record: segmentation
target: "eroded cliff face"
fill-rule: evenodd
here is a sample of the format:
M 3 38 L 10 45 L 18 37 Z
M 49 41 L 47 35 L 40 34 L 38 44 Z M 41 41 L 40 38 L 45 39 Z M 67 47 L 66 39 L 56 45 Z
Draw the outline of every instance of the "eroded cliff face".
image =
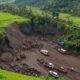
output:
M 30 24 L 22 23 L 23 24 L 19 24 L 19 27 L 20 31 L 26 35 L 29 34 L 27 35 L 32 34 L 45 35 L 53 35 L 51 36 L 56 35 L 63 35 L 66 31 L 64 27 L 59 27 L 56 25 L 55 24 L 46 26 L 45 28 L 45 26 L 37 25 Z
M 8 48 L 10 48 L 9 42 L 10 42 L 7 36 L 3 37 L 5 38 L 0 39 L 0 52 L 3 52 L 8 50 Z

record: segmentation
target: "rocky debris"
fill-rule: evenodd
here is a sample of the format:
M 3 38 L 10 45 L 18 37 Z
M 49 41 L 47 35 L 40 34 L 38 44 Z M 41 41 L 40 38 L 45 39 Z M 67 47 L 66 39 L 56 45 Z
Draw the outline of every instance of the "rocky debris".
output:
M 44 45 L 37 43 L 37 40 L 36 42 L 28 40 L 25 40 L 23 43 L 22 49 L 24 50 L 27 49 L 27 50 L 30 49 L 35 49 L 35 48 L 39 49 Z
M 1 39 L 0 40 L 0 52 L 5 52 L 9 50 L 7 49 L 12 47 L 9 45 L 10 40 L 9 42 L 9 40 L 7 36 L 6 36 Z
M 20 61 L 26 58 L 27 57 L 23 54 L 21 54 L 16 56 L 15 57 L 15 61 Z
M 11 26 L 7 28 L 6 31 L 6 35 L 8 38 L 10 43 L 9 44 L 11 47 L 15 49 L 18 48 L 22 47 L 23 43 L 24 40 L 26 36 L 21 32 L 19 28 L 19 24 L 15 24 L 17 23 L 10 25 Z
M 14 60 L 14 56 L 10 53 L 3 53 L 1 57 L 0 55 L 0 61 L 5 62 L 12 62 Z

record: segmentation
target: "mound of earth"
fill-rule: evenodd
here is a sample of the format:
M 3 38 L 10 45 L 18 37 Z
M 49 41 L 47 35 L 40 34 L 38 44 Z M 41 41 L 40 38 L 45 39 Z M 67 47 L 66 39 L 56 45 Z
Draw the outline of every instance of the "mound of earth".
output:
M 47 36 L 38 35 L 34 34 L 36 35 L 26 35 L 25 32 L 29 26 L 25 25 L 24 26 L 28 27 L 25 29 L 26 28 L 21 28 L 21 25 L 19 24 L 12 24 L 6 31 L 6 39 L 4 39 L 4 45 L 5 43 L 7 47 L 3 48 L 5 49 L 4 50 L 2 53 L 1 51 L 0 60 L 0 68 L 3 69 L 4 69 L 20 73 L 25 74 L 36 76 L 36 74 L 38 75 L 46 76 L 49 75 L 49 69 L 48 69 L 44 67 L 38 63 L 37 59 L 42 59 L 48 62 L 53 62 L 51 63 L 56 64 L 60 66 L 64 66 L 69 68 L 74 67 L 74 69 L 78 72 L 72 72 L 65 76 L 71 80 L 75 79 L 76 80 L 80 80 L 80 70 L 79 72 L 80 68 L 80 62 L 79 64 L 80 59 L 73 56 L 65 55 L 60 54 L 54 47 L 57 45 L 54 42 L 53 44 L 54 40 L 56 43 L 57 35 L 56 37 L 52 36 L 49 36 L 45 35 Z M 47 49 L 49 52 L 49 56 L 45 56 L 42 54 L 40 52 L 41 49 Z M 7 48 L 6 52 L 5 50 Z M 23 29 L 24 31 L 21 30 Z M 32 73 L 36 73 L 34 74 Z

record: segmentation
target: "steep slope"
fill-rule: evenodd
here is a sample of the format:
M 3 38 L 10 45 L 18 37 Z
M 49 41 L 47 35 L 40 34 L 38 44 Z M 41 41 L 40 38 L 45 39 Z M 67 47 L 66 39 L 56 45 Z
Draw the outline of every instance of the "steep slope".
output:
M 11 24 L 15 22 L 15 23 L 18 22 L 16 23 L 28 22 L 26 21 L 30 19 L 22 17 L 21 16 L 13 15 L 9 13 L 4 12 L 0 12 L 0 50 L 3 51 L 4 47 L 6 50 L 8 46 L 9 48 L 8 41 L 8 40 L 5 36 L 6 31 L 5 33 L 5 31 L 7 27 Z M 5 38 L 4 39 L 4 37 L 5 37 Z M 7 41 L 7 42 L 6 43 L 6 41 Z

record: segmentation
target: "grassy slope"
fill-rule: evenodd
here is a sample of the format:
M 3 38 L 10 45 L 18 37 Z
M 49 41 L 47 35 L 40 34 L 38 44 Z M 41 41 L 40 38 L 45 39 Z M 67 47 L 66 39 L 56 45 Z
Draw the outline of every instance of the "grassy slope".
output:
M 67 35 L 66 33 L 63 37 L 65 44 L 66 47 L 74 46 L 75 47 L 80 47 L 80 17 L 73 16 L 69 14 L 63 13 L 60 14 L 60 18 L 61 18 L 65 20 L 69 20 L 73 22 L 73 26 L 74 25 L 77 27 L 69 26 L 67 33 Z M 78 29 L 78 27 L 79 27 L 79 28 Z
M 4 70 L 0 70 L 0 80 L 56 80 L 53 78 L 54 79 L 50 78 L 48 79 L 41 77 L 35 77 L 23 75 L 11 72 L 6 71 Z M 60 80 L 66 80 L 63 78 L 59 78 L 61 79 L 57 79 Z
M 45 15 L 52 16 L 51 12 L 49 11 L 40 10 L 39 8 L 31 7 L 27 6 L 27 7 L 30 11 L 30 8 L 35 16 L 36 15 L 42 16 L 46 14 L 45 13 L 47 14 Z
M 6 27 L 12 23 L 15 22 L 15 21 L 20 23 L 25 21 L 25 22 L 29 21 L 29 19 L 22 17 L 14 15 L 13 15 L 9 13 L 0 12 L 0 33 L 2 33 L 3 32 L 5 27 Z
M 0 70 L 0 80 L 42 80 L 42 78 L 37 78 L 29 76 L 27 76 L 23 75 L 10 72 L 2 70 Z
M 68 20 L 72 21 L 74 25 L 78 26 L 79 28 L 80 26 L 80 17 L 69 15 L 71 14 L 64 13 L 60 13 L 60 16 L 59 16 L 61 19 Z M 43 11 L 41 10 L 32 8 L 34 14 L 36 15 L 36 14 L 40 15 L 44 15 L 45 11 L 44 13 L 44 9 Z M 51 12 L 47 12 L 49 11 L 46 12 L 48 16 L 52 16 Z
M 80 17 L 74 16 L 70 15 L 72 14 L 64 13 L 60 13 L 60 16 L 59 16 L 61 19 L 68 20 L 72 21 L 75 25 L 80 26 Z M 45 13 L 45 11 L 44 10 L 40 10 L 38 9 L 32 8 L 33 13 L 36 15 L 36 14 L 41 15 Z M 52 13 L 48 11 L 46 12 L 48 16 L 52 16 Z M 31 7 L 30 6 L 30 8 L 31 8 Z
M 69 14 L 65 13 L 60 13 L 60 18 L 65 20 L 69 20 L 73 22 L 75 26 L 76 24 L 79 28 L 80 26 L 80 17 L 73 16 Z
M 26 18 L 14 15 L 13 15 L 9 13 L 0 12 L 0 27 L 4 27 L 14 22 L 14 21 L 21 22 L 29 20 L 27 19 Z

